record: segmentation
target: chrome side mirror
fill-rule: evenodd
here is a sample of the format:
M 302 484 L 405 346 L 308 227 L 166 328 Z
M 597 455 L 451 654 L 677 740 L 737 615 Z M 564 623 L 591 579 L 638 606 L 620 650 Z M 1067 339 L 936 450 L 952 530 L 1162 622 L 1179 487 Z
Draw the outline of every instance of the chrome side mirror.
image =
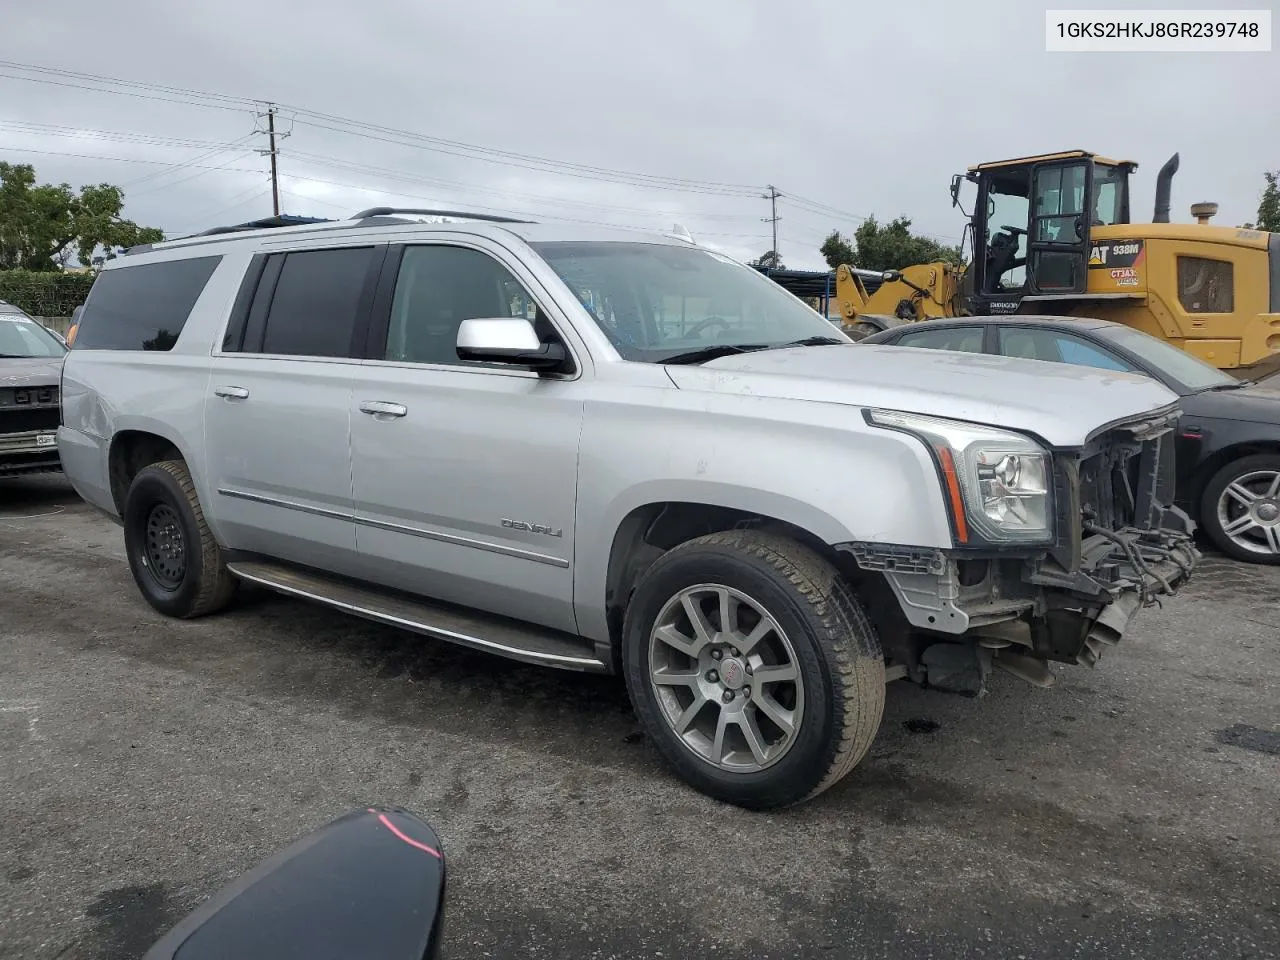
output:
M 562 344 L 542 342 L 530 322 L 522 318 L 501 317 L 497 318 L 473 318 L 462 321 L 457 335 L 456 350 L 460 359 L 511 364 L 541 370 L 550 370 L 562 365 L 568 356 Z

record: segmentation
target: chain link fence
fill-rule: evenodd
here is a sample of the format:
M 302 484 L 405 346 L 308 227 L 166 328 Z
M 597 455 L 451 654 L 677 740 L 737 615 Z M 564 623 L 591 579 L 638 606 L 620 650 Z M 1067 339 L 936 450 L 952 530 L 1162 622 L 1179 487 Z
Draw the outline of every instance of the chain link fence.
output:
M 0 272 L 0 299 L 16 306 L 32 316 L 47 318 L 69 318 L 76 307 L 84 303 L 95 278 L 94 273 L 39 272 L 14 270 Z

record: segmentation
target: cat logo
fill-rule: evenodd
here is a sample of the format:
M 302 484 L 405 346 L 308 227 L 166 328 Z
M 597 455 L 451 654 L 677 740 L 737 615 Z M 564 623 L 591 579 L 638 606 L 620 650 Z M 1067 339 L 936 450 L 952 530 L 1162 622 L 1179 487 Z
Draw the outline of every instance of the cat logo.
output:
M 1133 267 L 1140 264 L 1143 258 L 1144 240 L 1122 240 L 1118 241 L 1096 243 L 1091 246 L 1088 261 L 1089 268 L 1101 268 L 1105 267 L 1122 268 Z

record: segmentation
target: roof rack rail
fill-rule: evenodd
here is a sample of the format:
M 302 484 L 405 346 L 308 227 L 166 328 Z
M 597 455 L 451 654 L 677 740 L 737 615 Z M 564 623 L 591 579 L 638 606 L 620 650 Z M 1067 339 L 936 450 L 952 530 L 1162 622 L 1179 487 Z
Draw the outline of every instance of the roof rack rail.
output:
M 317 223 L 325 223 L 334 222 L 326 218 L 317 218 L 287 215 L 278 215 L 240 224 L 215 227 L 189 236 L 209 236 L 263 229 L 309 225 Z
M 349 219 L 354 220 L 362 220 L 377 217 L 400 214 L 440 216 L 448 216 L 468 219 L 504 223 L 526 223 L 531 222 L 515 218 L 486 214 L 436 209 L 418 208 L 405 208 L 385 206 L 366 209 L 355 214 Z

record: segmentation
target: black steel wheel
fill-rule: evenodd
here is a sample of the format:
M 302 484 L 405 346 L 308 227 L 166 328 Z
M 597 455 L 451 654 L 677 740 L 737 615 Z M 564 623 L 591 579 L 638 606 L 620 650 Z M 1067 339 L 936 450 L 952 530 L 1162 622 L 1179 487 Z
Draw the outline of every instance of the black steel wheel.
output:
M 130 485 L 123 513 L 126 552 L 130 568 L 140 592 L 152 607 L 169 616 L 188 618 L 209 614 L 228 605 L 238 583 L 226 568 L 221 549 L 208 527 L 185 462 L 175 460 L 151 464 L 139 471 Z

